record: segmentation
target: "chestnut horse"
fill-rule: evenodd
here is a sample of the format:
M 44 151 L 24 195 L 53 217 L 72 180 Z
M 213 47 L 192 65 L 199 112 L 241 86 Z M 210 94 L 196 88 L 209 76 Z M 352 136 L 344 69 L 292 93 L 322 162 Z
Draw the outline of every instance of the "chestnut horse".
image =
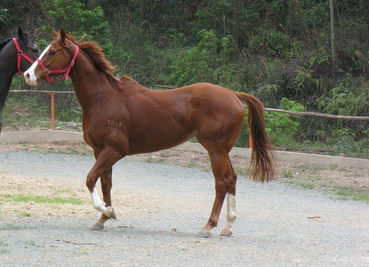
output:
M 21 74 L 23 72 L 28 69 L 35 60 L 39 55 L 39 50 L 35 44 L 33 43 L 28 34 L 23 32 L 19 26 L 17 36 L 13 36 L 6 39 L 0 42 L 0 133 L 2 128 L 2 110 L 6 100 L 13 77 L 17 72 Z
M 188 140 L 192 137 L 196 137 L 202 146 L 208 151 L 215 180 L 216 195 L 211 214 L 205 226 L 199 232 L 199 236 L 210 237 L 211 229 L 217 226 L 221 209 L 227 195 L 227 222 L 221 234 L 229 237 L 232 233 L 232 224 L 236 219 L 235 205 L 236 183 L 237 177 L 230 160 L 229 153 L 240 134 L 245 112 L 241 99 L 248 104 L 248 121 L 250 128 L 253 146 L 251 162 L 251 173 L 254 180 L 264 182 L 273 179 L 275 175 L 274 161 L 271 152 L 271 145 L 264 128 L 264 108 L 260 101 L 251 95 L 231 91 L 222 87 L 208 83 L 199 83 L 184 87 L 165 91 L 156 91 L 145 88 L 127 76 L 117 79 L 113 75 L 114 68 L 105 57 L 97 43 L 93 42 L 77 42 L 62 29 L 59 33 L 53 31 L 54 38 L 51 44 L 44 50 L 39 58 L 24 75 L 27 83 L 32 86 L 36 86 L 39 79 L 51 82 L 58 79 L 71 77 L 74 89 L 83 111 L 83 131 L 85 141 L 93 148 L 96 161 L 87 176 L 86 184 L 91 194 L 94 208 L 103 213 L 92 229 L 103 229 L 105 221 L 116 216 L 111 205 L 112 168 L 115 163 L 127 155 L 151 152 L 171 148 Z M 95 189 L 95 185 L 99 177 L 102 184 L 103 202 Z

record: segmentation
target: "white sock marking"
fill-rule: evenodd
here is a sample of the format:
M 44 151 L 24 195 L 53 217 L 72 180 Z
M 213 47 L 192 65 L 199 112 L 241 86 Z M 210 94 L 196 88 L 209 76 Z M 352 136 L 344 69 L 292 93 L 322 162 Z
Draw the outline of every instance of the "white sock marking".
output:
M 93 191 L 91 194 L 92 201 L 93 203 L 93 207 L 97 210 L 102 211 L 100 212 L 105 213 L 107 210 L 106 206 L 105 208 L 105 203 L 103 202 L 99 196 L 97 191 L 95 187 Z
M 234 195 L 227 193 L 227 222 L 225 228 L 230 229 L 231 229 L 232 225 L 236 218 L 236 211 L 235 207 L 236 203 L 235 195 Z

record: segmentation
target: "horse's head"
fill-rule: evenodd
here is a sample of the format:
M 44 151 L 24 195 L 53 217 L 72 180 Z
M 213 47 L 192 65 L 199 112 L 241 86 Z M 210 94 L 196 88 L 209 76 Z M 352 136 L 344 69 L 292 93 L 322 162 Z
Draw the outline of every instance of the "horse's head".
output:
M 36 61 L 32 65 L 24 74 L 27 84 L 33 86 L 37 85 L 38 80 L 47 80 L 47 82 L 51 83 L 55 81 L 63 79 L 67 80 L 68 78 L 69 72 L 73 65 L 74 61 L 78 54 L 79 48 L 75 43 L 73 37 L 65 33 L 64 29 L 61 29 L 59 34 L 53 29 L 53 39 L 50 45 L 44 50 Z
M 20 26 L 18 29 L 17 36 L 13 38 L 14 46 L 15 44 L 18 54 L 18 62 L 17 66 L 18 70 L 19 73 L 23 72 L 28 69 L 40 54 L 40 51 L 36 44 L 32 41 L 28 34 L 23 32 Z

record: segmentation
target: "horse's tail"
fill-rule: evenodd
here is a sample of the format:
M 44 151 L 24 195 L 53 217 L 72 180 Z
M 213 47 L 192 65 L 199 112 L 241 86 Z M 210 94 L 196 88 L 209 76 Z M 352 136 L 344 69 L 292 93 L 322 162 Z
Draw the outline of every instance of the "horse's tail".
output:
M 253 181 L 263 182 L 267 182 L 275 178 L 276 171 L 274 157 L 272 151 L 272 147 L 271 142 L 267 135 L 265 128 L 264 119 L 264 107 L 262 103 L 255 97 L 251 95 L 243 93 L 235 92 L 239 99 L 245 101 L 248 107 L 248 123 L 250 130 L 250 134 L 252 146 L 252 153 L 250 165 L 250 169 L 252 174 Z

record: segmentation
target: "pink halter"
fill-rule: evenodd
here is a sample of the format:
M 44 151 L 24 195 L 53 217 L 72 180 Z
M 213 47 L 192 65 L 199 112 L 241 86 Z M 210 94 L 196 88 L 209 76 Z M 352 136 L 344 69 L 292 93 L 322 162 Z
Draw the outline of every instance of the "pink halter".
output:
M 17 62 L 18 73 L 20 74 L 24 73 L 21 70 L 21 61 L 22 57 L 29 61 L 31 63 L 35 62 L 25 54 L 24 53 L 20 48 L 20 47 L 16 38 L 12 38 L 12 39 L 14 43 L 18 53 L 18 57 Z
M 79 52 L 79 48 L 76 44 L 76 48 L 72 59 L 69 65 L 66 69 L 58 70 L 51 70 L 47 69 L 41 61 L 40 59 L 37 59 L 37 61 L 41 67 L 44 71 L 46 75 L 46 79 L 48 83 L 52 83 L 57 81 L 60 80 L 68 80 L 69 73 L 75 62 L 75 60 Z M 55 78 L 48 76 L 51 74 L 65 74 L 61 77 L 53 77 Z

